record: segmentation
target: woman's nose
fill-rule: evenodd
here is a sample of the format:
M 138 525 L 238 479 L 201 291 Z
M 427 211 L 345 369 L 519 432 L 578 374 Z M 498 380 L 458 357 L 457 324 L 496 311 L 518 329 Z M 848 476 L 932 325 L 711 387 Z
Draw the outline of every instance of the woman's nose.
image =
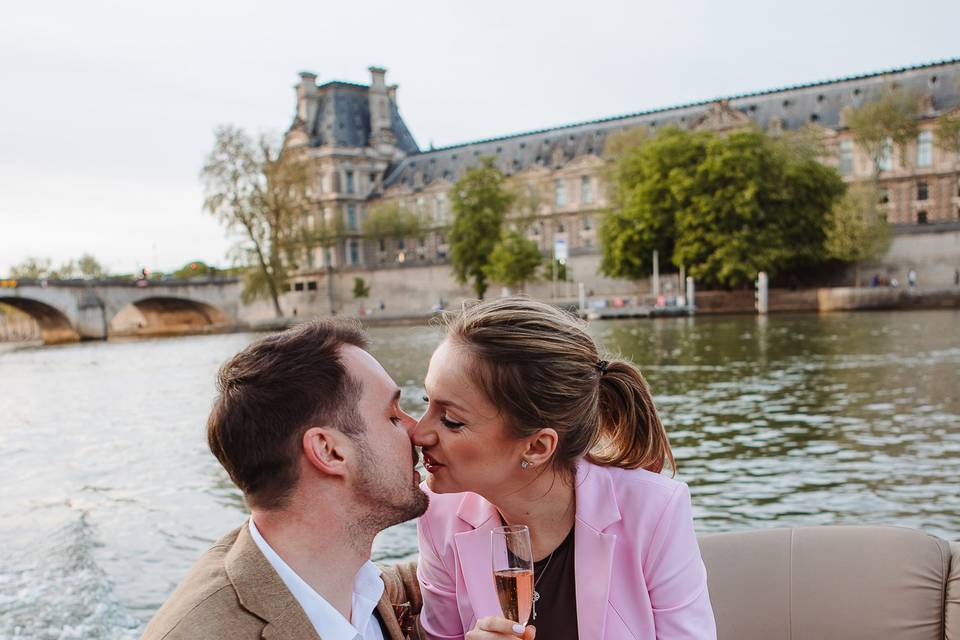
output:
M 410 432 L 411 439 L 416 446 L 431 446 L 437 442 L 436 431 L 432 429 L 428 421 L 429 412 L 426 412 L 413 426 Z

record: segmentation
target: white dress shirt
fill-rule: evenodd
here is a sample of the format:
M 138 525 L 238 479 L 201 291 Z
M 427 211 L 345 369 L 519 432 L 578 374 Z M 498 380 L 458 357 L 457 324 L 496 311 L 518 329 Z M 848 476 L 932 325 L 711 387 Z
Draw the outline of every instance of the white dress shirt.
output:
M 259 532 L 252 518 L 249 519 L 249 531 L 254 541 L 304 611 L 320 637 L 324 640 L 385 640 L 379 623 L 374 615 L 374 611 L 384 591 L 384 584 L 380 577 L 380 571 L 370 560 L 363 564 L 355 577 L 352 597 L 351 618 L 350 622 L 337 610 L 292 570 L 270 546 Z

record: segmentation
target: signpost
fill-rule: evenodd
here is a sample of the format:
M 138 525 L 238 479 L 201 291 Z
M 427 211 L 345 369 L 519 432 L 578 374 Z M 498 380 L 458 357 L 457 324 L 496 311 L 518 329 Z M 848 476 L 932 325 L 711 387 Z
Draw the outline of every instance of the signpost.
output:
M 568 256 L 567 239 L 559 238 L 554 239 L 552 270 L 552 297 L 556 298 L 557 264 L 558 262 L 564 266 Z

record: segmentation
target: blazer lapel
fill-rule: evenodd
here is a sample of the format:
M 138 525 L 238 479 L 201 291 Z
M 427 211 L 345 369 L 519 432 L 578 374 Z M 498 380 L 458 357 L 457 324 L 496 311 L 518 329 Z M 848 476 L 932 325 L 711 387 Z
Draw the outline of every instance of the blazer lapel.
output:
M 391 640 L 406 640 L 397 620 L 393 605 L 385 591 L 378 604 L 376 610 Z
M 462 501 L 458 513 L 459 517 L 475 529 L 454 535 L 457 550 L 461 574 L 473 612 L 477 618 L 489 615 L 501 615 L 499 601 L 497 597 L 492 573 L 490 531 L 500 525 L 500 518 L 494 506 L 478 495 L 467 493 Z
M 261 634 L 265 640 L 320 640 L 312 624 L 278 575 L 260 551 L 250 535 L 247 523 L 240 527 L 235 543 L 225 558 L 226 572 L 233 585 L 241 605 L 249 611 L 267 622 Z
M 615 547 L 617 536 L 602 532 L 610 525 L 621 520 L 609 471 L 581 460 L 577 470 L 577 510 L 575 526 L 575 560 L 578 630 L 580 638 L 603 638 L 608 602 Z

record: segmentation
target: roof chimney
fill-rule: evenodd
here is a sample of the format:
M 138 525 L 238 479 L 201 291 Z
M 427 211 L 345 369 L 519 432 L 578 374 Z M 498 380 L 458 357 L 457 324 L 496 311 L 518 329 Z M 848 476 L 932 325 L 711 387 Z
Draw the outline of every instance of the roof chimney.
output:
M 372 143 L 377 144 L 391 145 L 395 144 L 395 138 L 392 131 L 391 120 L 391 111 L 389 103 L 388 88 L 385 82 L 386 68 L 371 66 L 369 70 L 371 74 L 371 82 L 368 93 L 370 120 L 370 139 Z
M 300 81 L 295 87 L 297 99 L 297 114 L 299 119 L 308 124 L 312 123 L 316 113 L 318 96 L 316 83 L 317 75 L 311 72 L 305 71 L 299 73 Z
M 371 72 L 371 89 L 375 89 L 379 91 L 386 91 L 385 76 L 387 71 L 384 67 L 371 66 L 367 69 Z

